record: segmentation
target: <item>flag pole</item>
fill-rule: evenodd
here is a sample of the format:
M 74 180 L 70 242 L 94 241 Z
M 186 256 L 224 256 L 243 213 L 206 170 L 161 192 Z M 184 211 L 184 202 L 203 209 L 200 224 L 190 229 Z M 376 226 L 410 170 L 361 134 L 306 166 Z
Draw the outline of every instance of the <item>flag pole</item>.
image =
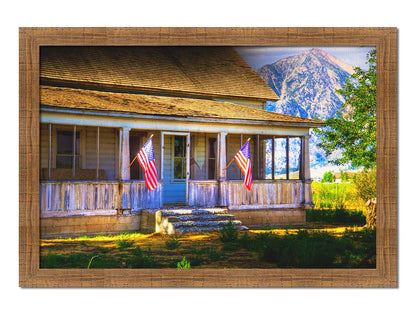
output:
M 234 156 L 233 158 L 226 167 L 225 170 L 228 169 L 228 168 L 232 163 L 234 160 Z M 247 141 L 246 142 L 246 143 L 250 141 L 251 138 L 249 137 Z
M 137 158 L 137 153 L 136 155 L 127 168 L 130 168 L 133 164 L 134 162 Z M 148 140 L 146 140 L 146 142 L 154 136 L 152 133 Z

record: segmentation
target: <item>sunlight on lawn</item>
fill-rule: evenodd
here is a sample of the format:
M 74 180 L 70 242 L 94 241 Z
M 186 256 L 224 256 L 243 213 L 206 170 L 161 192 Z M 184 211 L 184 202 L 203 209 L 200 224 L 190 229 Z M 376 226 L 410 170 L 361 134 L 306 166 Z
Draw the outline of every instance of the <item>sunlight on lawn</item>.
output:
M 361 227 L 339 227 L 320 229 L 311 229 L 306 231 L 311 232 L 324 232 L 338 236 L 338 235 L 342 235 L 346 233 L 346 231 L 361 231 L 365 228 L 363 226 Z M 274 234 L 280 235 L 293 234 L 297 234 L 299 231 L 299 229 L 272 229 L 270 230 L 250 230 L 249 232 L 258 234 L 259 233 L 264 233 L 271 232 Z

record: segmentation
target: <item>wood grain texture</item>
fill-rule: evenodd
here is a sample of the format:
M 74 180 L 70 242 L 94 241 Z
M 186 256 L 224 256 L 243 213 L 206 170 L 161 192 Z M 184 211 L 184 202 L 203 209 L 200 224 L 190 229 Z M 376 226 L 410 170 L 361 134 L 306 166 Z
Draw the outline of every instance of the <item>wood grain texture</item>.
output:
M 397 29 L 393 28 L 21 28 L 19 42 L 20 105 L 19 148 L 20 155 L 19 188 L 19 279 L 21 287 L 397 287 Z M 210 269 L 190 270 L 150 269 L 54 270 L 39 268 L 39 48 L 43 45 L 151 45 L 264 46 L 377 46 L 378 83 L 377 106 L 377 166 L 378 172 L 377 269 L 241 269 L 219 270 Z

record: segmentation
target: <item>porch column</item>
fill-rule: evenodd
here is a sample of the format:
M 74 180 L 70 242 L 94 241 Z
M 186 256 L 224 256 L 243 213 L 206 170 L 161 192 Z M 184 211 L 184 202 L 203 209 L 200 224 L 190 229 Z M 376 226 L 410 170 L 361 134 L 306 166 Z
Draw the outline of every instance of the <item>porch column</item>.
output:
M 120 143 L 121 143 L 120 148 L 120 179 L 123 181 L 130 180 L 130 170 L 128 167 L 130 163 L 129 154 L 130 156 L 129 137 L 129 133 L 131 129 L 129 128 L 122 128 L 120 131 L 120 138 L 121 136 Z
M 219 155 L 218 154 L 219 160 L 219 171 L 218 175 L 219 187 L 219 205 L 222 206 L 228 206 L 228 200 L 227 177 L 227 173 L 226 168 L 227 164 L 226 151 L 226 139 L 227 133 L 225 132 L 222 132 L 218 133 Z
M 302 137 L 302 169 L 304 188 L 304 207 L 307 209 L 313 209 L 312 193 L 311 189 L 311 185 L 310 162 L 310 158 L 309 143 L 310 135 L 309 135 Z

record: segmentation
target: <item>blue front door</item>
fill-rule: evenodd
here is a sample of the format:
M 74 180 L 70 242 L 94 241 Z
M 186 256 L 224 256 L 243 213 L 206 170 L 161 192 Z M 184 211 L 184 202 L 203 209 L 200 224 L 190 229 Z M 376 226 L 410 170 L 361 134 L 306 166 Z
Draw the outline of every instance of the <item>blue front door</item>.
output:
M 187 200 L 186 191 L 187 187 L 187 141 L 188 137 L 185 135 L 170 135 L 166 134 L 164 137 L 163 176 L 163 204 L 186 204 Z

